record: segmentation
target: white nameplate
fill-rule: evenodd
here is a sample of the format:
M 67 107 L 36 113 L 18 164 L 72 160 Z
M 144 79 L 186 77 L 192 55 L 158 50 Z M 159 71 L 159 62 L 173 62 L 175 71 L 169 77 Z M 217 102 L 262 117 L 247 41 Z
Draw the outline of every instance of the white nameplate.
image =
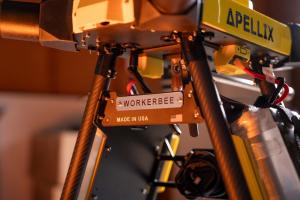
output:
M 116 102 L 116 107 L 117 111 L 139 110 L 159 109 L 170 108 L 179 108 L 183 106 L 183 96 L 182 92 L 172 92 L 168 93 L 153 94 L 145 95 L 128 96 L 124 97 L 117 97 Z

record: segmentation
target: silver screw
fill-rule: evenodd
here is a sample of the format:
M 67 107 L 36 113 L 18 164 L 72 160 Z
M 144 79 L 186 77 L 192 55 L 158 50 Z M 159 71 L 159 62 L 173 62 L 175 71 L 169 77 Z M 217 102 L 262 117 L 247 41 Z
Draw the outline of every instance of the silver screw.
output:
M 112 148 L 109 146 L 105 148 L 105 151 L 109 153 L 110 151 L 111 153 Z
M 86 33 L 85 36 L 85 38 L 90 38 L 91 34 L 90 36 L 90 33 Z
M 147 193 L 148 192 L 146 188 L 143 188 L 141 191 L 143 195 L 146 195 Z
M 193 91 L 191 89 L 188 94 L 188 98 L 191 98 L 192 96 Z
M 160 150 L 160 146 L 158 145 L 155 146 L 155 151 L 159 151 Z
M 194 118 L 198 118 L 199 117 L 199 113 L 200 112 L 196 111 L 194 113 Z
M 102 121 L 104 118 L 103 116 L 99 116 L 98 119 Z

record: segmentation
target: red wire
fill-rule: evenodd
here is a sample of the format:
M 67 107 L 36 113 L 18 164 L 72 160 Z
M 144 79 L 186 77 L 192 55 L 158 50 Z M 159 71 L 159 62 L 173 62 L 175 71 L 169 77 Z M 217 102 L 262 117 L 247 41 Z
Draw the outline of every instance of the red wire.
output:
M 266 80 L 266 76 L 262 74 L 257 73 L 247 68 L 244 68 L 244 71 L 249 75 L 256 79 L 262 80 Z
M 131 95 L 131 92 L 130 92 L 132 88 L 136 83 L 136 81 L 134 80 L 130 80 L 127 85 L 126 88 L 127 94 L 130 95 Z
M 285 82 L 284 87 L 284 91 L 282 95 L 274 101 L 274 105 L 275 103 L 276 105 L 283 101 L 289 94 L 289 87 Z
M 266 80 L 266 76 L 262 74 L 257 73 L 249 69 L 244 67 L 245 68 L 243 68 L 246 73 L 256 79 L 262 80 Z M 276 105 L 283 101 L 288 95 L 289 93 L 289 87 L 285 82 L 283 87 L 284 89 L 284 90 L 283 94 L 278 98 L 274 101 L 274 105 L 275 103 Z M 275 82 L 277 84 L 281 83 L 276 79 Z

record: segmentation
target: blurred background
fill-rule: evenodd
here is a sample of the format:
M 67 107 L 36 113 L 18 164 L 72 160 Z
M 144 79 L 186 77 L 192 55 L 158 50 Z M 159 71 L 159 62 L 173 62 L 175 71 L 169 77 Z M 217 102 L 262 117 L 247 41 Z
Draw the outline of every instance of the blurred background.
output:
M 87 95 L 90 88 L 97 56 L 96 54 L 85 51 L 74 53 L 66 52 L 42 47 L 35 43 L 0 39 L 0 200 L 21 199 L 25 200 L 38 199 L 59 199 L 60 194 L 79 126 Z M 293 22 L 300 22 L 300 1 L 294 0 L 253 0 L 254 9 L 284 23 Z M 292 101 L 288 103 L 289 107 L 300 111 L 300 68 L 282 72 L 291 86 L 295 89 L 296 93 Z M 192 147 L 211 148 L 210 142 L 203 126 L 203 134 L 195 139 L 191 139 L 188 134 L 184 134 L 180 146 L 179 153 L 186 154 Z M 219 85 L 222 92 L 231 97 L 242 100 L 249 100 L 247 91 L 235 92 L 224 86 Z M 126 77 L 127 61 L 122 57 L 118 62 L 119 75 Z M 175 192 L 169 192 L 160 199 L 181 199 L 180 195 Z M 125 82 L 119 81 L 112 86 L 121 93 L 125 91 Z

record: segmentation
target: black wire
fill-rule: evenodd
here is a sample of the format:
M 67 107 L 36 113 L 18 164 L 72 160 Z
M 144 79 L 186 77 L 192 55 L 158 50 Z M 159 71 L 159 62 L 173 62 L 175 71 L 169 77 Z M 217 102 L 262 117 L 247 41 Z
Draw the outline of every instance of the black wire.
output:
M 128 68 L 129 70 L 134 76 L 140 84 L 144 93 L 152 93 L 151 89 L 149 87 L 145 82 L 143 78 L 139 72 L 138 71 L 136 67 L 131 66 Z
M 278 96 L 280 92 L 284 86 L 285 82 L 285 79 L 282 77 L 278 77 L 275 79 L 279 81 L 279 83 L 276 89 L 270 97 L 268 101 L 269 104 L 272 105 L 273 105 Z

